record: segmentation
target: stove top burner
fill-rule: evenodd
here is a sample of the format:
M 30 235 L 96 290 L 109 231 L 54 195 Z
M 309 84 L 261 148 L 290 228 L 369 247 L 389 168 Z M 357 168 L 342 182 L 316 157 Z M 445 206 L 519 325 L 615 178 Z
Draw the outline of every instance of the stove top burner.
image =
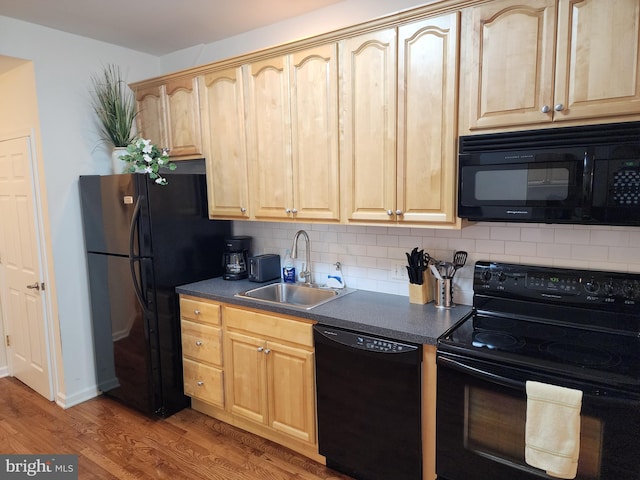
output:
M 515 336 L 506 333 L 496 332 L 476 332 L 473 336 L 473 346 L 478 347 L 486 347 L 490 349 L 513 349 L 523 345 L 523 342 L 519 341 Z
M 576 365 L 581 365 L 587 367 L 611 367 L 617 365 L 620 360 L 615 354 L 590 346 L 568 343 L 562 343 L 558 342 L 540 346 L 542 350 L 547 352 L 553 356 L 560 360 L 569 362 Z

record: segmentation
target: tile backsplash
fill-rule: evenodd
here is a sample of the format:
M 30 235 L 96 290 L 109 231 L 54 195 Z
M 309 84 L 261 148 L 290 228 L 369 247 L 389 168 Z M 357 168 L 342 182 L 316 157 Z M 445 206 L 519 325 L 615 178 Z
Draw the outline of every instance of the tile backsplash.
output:
M 573 225 L 521 224 L 499 223 L 475 223 L 458 230 L 373 226 L 358 226 L 264 222 L 237 222 L 233 223 L 234 235 L 249 235 L 253 237 L 252 254 L 277 253 L 284 259 L 286 251 L 290 249 L 295 232 L 302 229 L 308 233 L 311 241 L 311 268 L 314 282 L 323 283 L 327 275 L 335 270 L 334 263 L 340 262 L 347 286 L 359 289 L 409 296 L 405 253 L 417 246 L 438 260 L 451 260 L 455 250 L 465 250 L 469 255 L 466 266 L 458 271 L 454 279 L 453 302 L 471 305 L 473 265 L 477 260 L 486 260 L 539 265 L 640 273 L 640 227 L 597 227 Z M 305 256 L 304 247 L 300 245 L 296 266 L 299 273 Z

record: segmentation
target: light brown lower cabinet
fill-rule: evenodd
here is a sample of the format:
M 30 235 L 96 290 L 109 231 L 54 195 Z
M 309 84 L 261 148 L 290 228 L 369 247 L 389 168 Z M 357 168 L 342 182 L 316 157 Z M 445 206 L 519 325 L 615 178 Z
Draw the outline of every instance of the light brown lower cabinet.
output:
M 278 443 L 324 464 L 326 459 L 318 453 L 316 411 L 315 363 L 312 325 L 309 321 L 182 295 L 180 299 L 185 394 L 191 397 L 193 409 Z M 422 418 L 423 466 L 423 480 L 435 480 L 436 346 L 424 344 L 423 353 Z
M 180 299 L 185 394 L 191 397 L 193 409 L 278 443 L 322 463 L 326 460 L 318 454 L 315 399 L 315 369 L 312 324 L 304 320 L 229 305 L 182 295 Z

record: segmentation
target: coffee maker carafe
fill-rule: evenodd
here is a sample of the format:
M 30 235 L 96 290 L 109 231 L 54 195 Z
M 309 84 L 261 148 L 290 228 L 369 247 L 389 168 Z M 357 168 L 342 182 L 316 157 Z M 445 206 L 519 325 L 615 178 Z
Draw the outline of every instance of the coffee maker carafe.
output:
M 252 237 L 248 236 L 234 236 L 225 239 L 225 248 L 222 259 L 224 272 L 223 277 L 224 280 L 238 280 L 248 278 L 248 260 Z

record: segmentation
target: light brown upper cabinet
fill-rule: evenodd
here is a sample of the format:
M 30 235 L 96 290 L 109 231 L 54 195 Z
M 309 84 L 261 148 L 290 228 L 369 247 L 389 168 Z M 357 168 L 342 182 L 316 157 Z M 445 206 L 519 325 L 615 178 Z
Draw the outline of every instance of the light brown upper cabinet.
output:
M 202 108 L 203 148 L 206 161 L 209 213 L 210 218 L 224 218 L 245 219 L 250 217 L 249 196 L 249 187 L 242 69 L 238 67 L 204 74 L 199 77 L 199 89 Z
M 196 77 L 181 77 L 168 80 L 162 84 L 149 85 L 137 84 L 133 85 L 138 110 L 137 121 L 138 134 L 144 138 L 149 138 L 155 144 L 162 148 L 169 148 L 171 158 L 189 157 L 193 158 L 203 156 L 202 148 L 199 101 Z
M 632 119 L 622 116 L 631 114 L 640 115 L 640 0 L 531 0 L 526 2 L 510 0 L 496 0 L 465 10 L 463 31 L 470 32 L 465 42 L 466 51 L 463 62 L 469 73 L 464 98 L 468 98 L 468 109 L 462 116 L 468 115 L 468 122 L 462 125 L 462 133 L 485 128 L 494 128 L 586 119 L 583 123 L 592 123 L 595 118 L 605 121 Z
M 393 223 L 440 224 L 455 223 L 455 174 L 456 164 L 459 13 L 456 12 L 350 38 L 340 42 L 341 77 L 341 120 L 344 130 L 341 152 L 343 178 L 344 220 L 348 223 Z
M 281 219 L 324 221 L 339 221 L 339 158 L 338 154 L 337 71 L 336 43 L 332 43 L 283 56 L 251 63 L 246 66 L 249 164 L 251 173 L 252 216 L 257 219 Z

